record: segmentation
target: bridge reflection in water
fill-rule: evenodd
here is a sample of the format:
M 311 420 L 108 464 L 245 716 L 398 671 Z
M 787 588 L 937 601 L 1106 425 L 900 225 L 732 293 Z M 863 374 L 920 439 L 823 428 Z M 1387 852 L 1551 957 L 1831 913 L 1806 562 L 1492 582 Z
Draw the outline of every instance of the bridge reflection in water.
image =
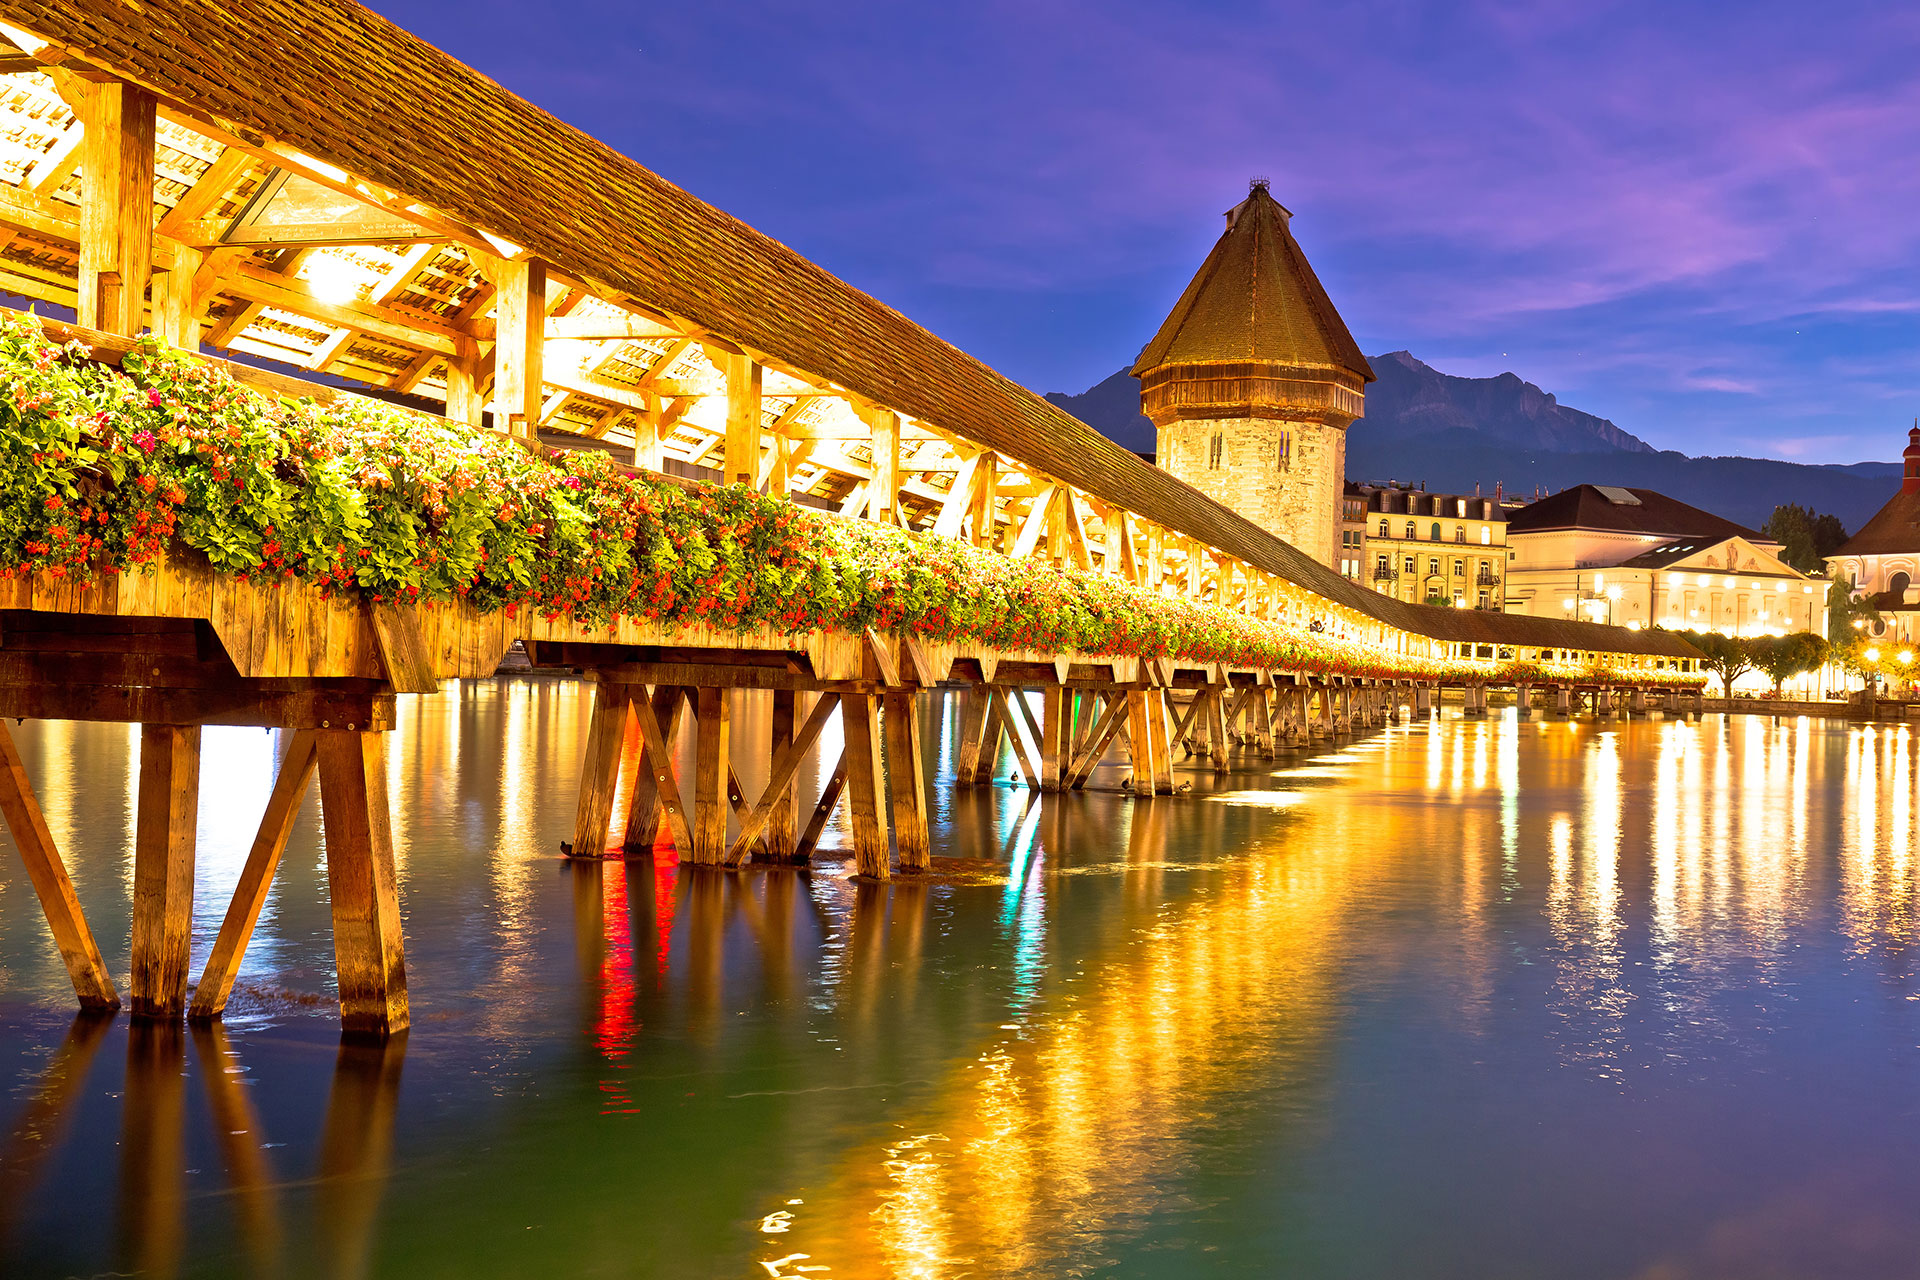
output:
M 569 813 L 586 701 L 567 681 L 469 686 L 407 705 L 395 829 L 414 964 L 430 977 L 410 1034 L 382 1047 L 334 1045 L 319 825 L 304 814 L 225 1030 L 64 1019 L 67 991 L 12 864 L 0 879 L 0 1041 L 19 1046 L 0 1106 L 0 1248 L 10 1273 L 274 1274 L 1053 1275 L 1141 1268 L 1150 1253 L 1191 1272 L 1382 1274 L 1553 1257 L 1560 1275 L 1732 1275 L 1793 1250 L 1841 1257 L 1920 1244 L 1920 1224 L 1887 1193 L 1920 1173 L 1895 1147 L 1916 1135 L 1895 1103 L 1920 1033 L 1915 1007 L 1914 750 L 1907 731 L 1746 718 L 1591 724 L 1434 721 L 1323 752 L 1190 773 L 1200 794 L 1176 801 L 975 788 L 940 799 L 936 873 L 923 881 L 855 882 L 824 868 L 720 873 L 663 860 L 563 865 L 546 845 Z M 123 730 L 51 727 L 23 742 L 38 776 L 120 777 L 131 747 Z M 125 856 L 115 826 L 52 806 L 84 897 L 123 901 Z M 234 755 L 232 810 L 255 812 L 265 782 L 238 762 L 266 744 L 258 732 L 208 745 Z M 209 807 L 201 845 L 217 868 L 252 834 Z M 1822 1101 L 1820 1132 L 1782 1120 L 1810 1097 L 1879 1100 L 1860 1111 Z M 934 768 L 952 727 L 930 722 L 926 756 Z M 1855 1051 L 1837 1060 L 1822 1037 L 1844 1025 Z M 1765 1143 L 1805 1174 L 1766 1175 Z M 1566 1242 L 1567 1256 L 1540 1253 L 1534 1230 Z M 1637 1229 L 1594 1236 L 1597 1212 Z M 1703 1173 L 1697 1151 L 1737 1154 Z

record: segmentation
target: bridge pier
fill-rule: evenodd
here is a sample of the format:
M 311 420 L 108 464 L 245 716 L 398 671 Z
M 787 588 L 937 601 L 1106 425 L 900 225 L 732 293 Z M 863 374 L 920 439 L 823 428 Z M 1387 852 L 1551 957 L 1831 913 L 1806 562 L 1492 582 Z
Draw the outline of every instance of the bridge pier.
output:
M 141 724 L 135 820 L 129 1003 L 133 1015 L 146 1020 L 213 1019 L 221 1014 L 305 792 L 319 774 L 342 1029 L 348 1035 L 388 1036 L 407 1029 L 409 1013 L 384 756 L 384 735 L 393 723 L 393 692 L 433 683 L 398 635 L 392 653 L 383 647 L 367 678 L 258 678 L 242 675 L 217 635 L 203 638 L 193 618 L 47 612 L 33 612 L 5 635 L 6 679 L 0 682 L 0 716 Z M 260 726 L 293 731 L 272 793 L 189 1011 L 187 995 L 193 918 L 202 731 L 206 724 Z M 120 1003 L 10 736 L 0 726 L 0 812 L 14 836 L 82 1008 L 109 1011 Z
M 1568 719 L 1572 712 L 1571 702 L 1572 698 L 1572 692 L 1569 686 L 1562 684 L 1553 686 L 1554 702 L 1552 713 L 1556 719 Z
M 1531 696 L 1532 690 L 1530 684 L 1521 683 L 1516 686 L 1516 698 L 1517 718 L 1521 720 L 1529 720 L 1532 715 Z
M 1594 701 L 1594 712 L 1597 719 L 1609 719 L 1613 717 L 1615 709 L 1613 697 L 1611 688 L 1603 686 L 1596 689 L 1593 695 Z
M 1629 706 L 1631 711 L 1636 714 L 1645 714 L 1648 709 L 1648 697 L 1646 688 L 1636 686 L 1629 693 Z

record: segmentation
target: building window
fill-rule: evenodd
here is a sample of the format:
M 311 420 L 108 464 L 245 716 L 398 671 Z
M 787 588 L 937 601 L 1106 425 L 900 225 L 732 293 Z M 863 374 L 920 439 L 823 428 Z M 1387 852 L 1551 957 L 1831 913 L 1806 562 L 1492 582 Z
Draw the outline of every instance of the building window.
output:
M 1408 540 L 1417 540 L 1417 526 L 1414 521 L 1408 520 L 1405 526 L 1405 538 Z
M 1437 521 L 1431 524 L 1430 533 L 1431 540 L 1437 542 L 1442 540 L 1442 529 L 1440 523 Z
M 1481 529 L 1481 541 L 1483 545 L 1491 545 L 1491 526 L 1483 526 Z
M 1379 575 L 1383 577 L 1390 575 L 1391 571 L 1390 566 L 1390 560 L 1388 556 L 1383 554 L 1378 556 L 1376 570 Z
M 1277 456 L 1278 470 L 1284 472 L 1290 470 L 1291 452 L 1291 433 L 1282 431 L 1277 444 Z
M 1455 543 L 1464 543 L 1466 539 L 1464 527 L 1456 526 L 1454 533 L 1454 539 Z
M 1221 468 L 1224 449 L 1224 431 L 1215 431 L 1210 438 L 1209 451 L 1209 469 L 1217 470 Z
M 1453 560 L 1453 575 L 1457 577 L 1464 577 L 1465 573 L 1465 560 L 1457 558 Z
M 1438 576 L 1441 571 L 1441 561 L 1436 557 L 1430 557 L 1428 560 L 1428 573 L 1432 576 Z
M 1390 537 L 1390 529 L 1388 520 L 1382 519 L 1379 523 L 1379 531 L 1377 536 L 1384 539 Z
M 1410 576 L 1417 574 L 1417 561 L 1415 557 L 1409 556 L 1404 558 L 1404 572 Z
M 1489 608 L 1489 593 L 1483 590 L 1478 593 L 1478 608 L 1485 610 Z

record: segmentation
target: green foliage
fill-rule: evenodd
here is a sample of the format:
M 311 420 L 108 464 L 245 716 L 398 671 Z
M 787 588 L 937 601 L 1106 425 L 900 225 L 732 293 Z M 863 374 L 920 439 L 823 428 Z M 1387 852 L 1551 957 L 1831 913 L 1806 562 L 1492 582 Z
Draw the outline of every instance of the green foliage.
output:
M 1781 636 L 1757 636 L 1746 641 L 1753 666 L 1771 678 L 1776 695 L 1785 681 L 1799 675 L 1819 670 L 1827 661 L 1832 648 L 1828 640 L 1811 632 L 1799 632 Z
M 1847 539 L 1848 532 L 1837 517 L 1795 504 L 1777 505 L 1761 530 L 1769 538 L 1783 544 L 1782 560 L 1807 575 L 1825 573 L 1824 558 L 1836 552 Z
M 1856 599 L 1847 583 L 1836 580 L 1829 585 L 1827 594 L 1828 616 L 1828 639 L 1836 648 L 1849 646 L 1859 639 L 1866 625 L 1883 620 L 1879 611 L 1867 597 Z
M 117 370 L 49 344 L 32 318 L 0 312 L 0 576 L 92 577 L 197 552 L 220 571 L 243 578 L 288 580 L 383 601 L 463 601 L 482 609 L 531 610 L 600 627 L 624 618 L 734 630 L 876 629 L 1010 649 L 1261 665 L 1312 673 L 1386 677 L 1499 676 L 1504 665 L 1399 655 L 1329 631 L 1288 626 L 1104 576 L 1009 558 L 954 539 L 831 517 L 739 487 L 708 490 L 621 472 L 603 453 L 542 456 L 501 435 L 356 399 L 328 406 L 272 399 L 233 382 L 224 369 L 142 338 Z M 1665 671 L 1616 673 L 1616 683 L 1687 681 Z M 1557 679 L 1591 674 L 1556 666 Z
M 1725 635 L 1715 632 L 1688 631 L 1685 638 L 1703 653 L 1707 670 L 1720 679 L 1723 687 L 1723 696 L 1730 697 L 1732 685 L 1739 676 L 1754 668 L 1754 652 L 1750 639 Z

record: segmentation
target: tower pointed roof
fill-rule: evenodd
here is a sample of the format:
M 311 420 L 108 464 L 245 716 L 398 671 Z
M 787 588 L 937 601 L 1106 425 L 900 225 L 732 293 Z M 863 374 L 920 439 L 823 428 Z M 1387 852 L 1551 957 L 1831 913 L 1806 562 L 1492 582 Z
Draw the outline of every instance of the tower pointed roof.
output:
M 1304 369 L 1320 367 L 1342 370 L 1366 383 L 1375 376 L 1290 231 L 1290 213 L 1272 197 L 1264 181 L 1255 181 L 1247 198 L 1227 214 L 1228 226 L 1153 339 L 1142 352 L 1131 372 L 1136 376 L 1171 365 L 1255 362 Z

